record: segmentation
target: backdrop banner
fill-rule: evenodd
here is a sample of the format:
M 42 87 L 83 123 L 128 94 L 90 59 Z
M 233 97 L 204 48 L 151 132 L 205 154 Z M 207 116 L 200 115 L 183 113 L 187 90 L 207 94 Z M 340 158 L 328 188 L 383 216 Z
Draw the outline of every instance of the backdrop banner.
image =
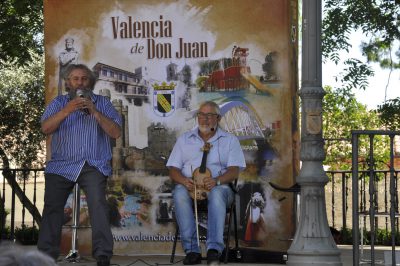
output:
M 277 252 L 286 252 L 294 236 L 296 219 L 293 193 L 275 189 L 271 184 L 285 188 L 293 186 L 299 167 L 299 142 L 297 85 L 297 1 L 289 0 L 206 1 L 192 0 L 173 1 L 169 0 L 63 0 L 45 0 L 46 102 L 50 102 L 55 96 L 66 93 L 61 75 L 67 64 L 84 63 L 96 73 L 97 81 L 94 92 L 109 97 L 123 119 L 123 135 L 113 143 L 113 175 L 109 178 L 107 196 L 109 202 L 115 254 L 170 254 L 175 233 L 174 206 L 171 196 L 172 185 L 165 164 L 178 136 L 196 125 L 195 116 L 201 101 L 212 100 L 220 105 L 222 114 L 221 127 L 237 136 L 245 153 L 247 167 L 240 175 L 239 190 L 236 196 L 239 239 L 239 246 L 244 249 Z M 85 197 L 82 192 L 78 250 L 82 254 L 91 254 L 90 227 Z M 71 228 L 67 226 L 63 230 L 62 251 L 67 254 L 71 246 Z M 71 223 L 71 198 L 66 205 L 65 218 L 66 225 Z M 200 217 L 201 232 L 205 232 L 204 217 Z M 179 242 L 177 254 L 183 254 Z

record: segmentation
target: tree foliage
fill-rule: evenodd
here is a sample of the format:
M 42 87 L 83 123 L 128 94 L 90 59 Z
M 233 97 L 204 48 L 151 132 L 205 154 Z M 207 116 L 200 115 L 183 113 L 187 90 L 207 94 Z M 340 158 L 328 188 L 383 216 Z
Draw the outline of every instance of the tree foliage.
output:
M 361 30 L 365 37 L 369 38 L 369 41 L 361 43 L 361 49 L 368 62 L 376 62 L 380 63 L 381 67 L 390 68 L 400 68 L 400 49 L 398 41 L 400 38 L 400 16 L 400 0 L 324 0 L 324 7 L 323 32 L 322 40 L 323 47 L 323 56 L 332 60 L 337 63 L 340 60 L 339 53 L 342 49 L 348 52 L 351 46 L 350 42 L 350 34 L 354 31 Z M 396 53 L 396 58 L 392 58 L 392 51 Z
M 400 98 L 392 99 L 379 106 L 377 111 L 367 112 L 364 107 L 356 103 L 351 91 L 359 89 L 365 90 L 368 86 L 368 78 L 374 74 L 370 67 L 372 63 L 378 63 L 380 67 L 392 70 L 400 68 L 400 0 L 323 0 L 323 7 L 322 50 L 324 60 L 331 60 L 337 64 L 342 60 L 346 66 L 339 77 L 341 84 L 340 88 L 328 88 L 328 93 L 324 102 L 326 112 L 324 116 L 325 138 L 349 138 L 351 129 L 380 129 L 387 128 L 393 130 L 398 129 L 400 125 Z M 347 158 L 351 151 L 348 146 L 341 143 L 327 142 L 328 151 L 326 163 L 330 163 L 337 169 L 343 169 L 344 165 L 340 166 L 341 160 L 335 161 L 335 158 Z M 360 40 L 359 45 L 365 60 L 360 60 L 349 57 L 344 59 L 339 56 L 340 52 L 345 51 L 349 52 L 351 47 L 350 36 L 357 31 L 362 32 L 365 40 Z M 374 150 L 379 153 L 376 163 L 387 161 L 387 149 L 382 148 Z M 370 150 L 365 140 L 361 140 L 362 151 L 361 158 Z M 387 138 L 378 138 L 377 146 L 388 142 Z M 335 100 L 340 98 L 343 103 Z M 343 102 L 347 99 L 348 103 Z
M 387 129 L 392 130 L 400 129 L 400 97 L 399 97 L 392 99 L 383 104 L 378 106 L 378 112 L 381 119 L 385 125 Z
M 43 167 L 44 159 L 44 137 L 40 131 L 40 116 L 44 109 L 44 75 L 43 44 L 43 0 L 2 0 L 0 7 L 0 160 L 0 165 L 3 169 L 2 174 L 21 202 L 24 202 L 24 206 L 32 215 L 35 221 L 40 224 L 41 216 L 36 206 L 27 197 L 17 182 L 15 174 L 10 168 L 15 167 L 27 168 L 32 167 Z M 0 213 L 4 213 L 4 200 L 0 197 Z
M 34 51 L 35 54 L 42 54 L 43 50 L 43 0 L 2 0 L 0 7 L 0 60 L 7 62 L 14 61 L 15 63 L 20 65 L 32 59 L 30 51 Z
M 368 86 L 368 77 L 373 75 L 374 73 L 370 66 L 363 63 L 359 60 L 354 58 L 351 58 L 344 61 L 345 67 L 343 71 L 339 76 L 342 86 L 342 90 L 350 92 L 355 88 L 365 90 Z
M 348 66 L 343 72 L 342 87 L 350 91 L 354 89 L 365 89 L 368 85 L 368 77 L 375 75 L 369 66 L 370 63 L 378 63 L 380 67 L 392 70 L 400 68 L 400 0 L 323 0 L 324 12 L 322 42 L 322 52 L 325 60 L 331 60 L 337 64 L 342 58 L 339 57 L 339 52 L 343 50 L 349 52 L 349 48 L 353 45 L 350 42 L 350 35 L 356 31 L 361 31 L 368 41 L 360 41 L 360 45 L 362 53 L 365 58 L 366 63 L 353 58 L 349 58 L 345 60 L 345 65 Z M 394 99 L 379 106 L 378 110 L 381 116 L 383 122 L 389 125 L 390 129 L 398 128 L 398 112 L 400 109 L 400 99 Z
M 18 59 L 10 62 L 0 61 L 0 78 L 0 164 L 3 169 L 2 175 L 7 181 L 21 202 L 24 202 L 24 206 L 31 214 L 36 223 L 40 226 L 41 217 L 37 207 L 30 200 L 19 185 L 15 173 L 10 168 L 18 167 L 20 168 L 43 167 L 45 158 L 44 153 L 44 136 L 40 130 L 40 117 L 44 110 L 44 64 L 43 55 L 38 55 L 34 53 L 29 53 L 32 60 L 23 65 L 19 65 Z M 0 195 L 0 213 L 5 211 L 3 201 Z M 22 178 L 29 178 L 25 174 Z
M 19 167 L 24 167 L 43 166 L 43 158 L 38 160 L 38 155 L 43 148 L 44 135 L 40 132 L 40 118 L 44 110 L 44 63 L 43 56 L 31 53 L 32 61 L 20 67 L 16 61 L 8 62 L 1 61 L 2 67 L 0 70 L 0 148 L 3 159 L 3 165 L 10 163 Z M 9 160 L 5 164 L 4 160 Z M 40 165 L 34 165 L 35 162 Z
M 381 126 L 381 122 L 376 112 L 367 110 L 366 106 L 358 102 L 353 94 L 346 89 L 333 89 L 328 86 L 324 88 L 327 93 L 323 100 L 324 113 L 323 114 L 323 129 L 327 156 L 324 164 L 331 166 L 331 170 L 347 170 L 351 168 L 351 156 L 352 152 L 351 131 L 355 129 L 362 130 L 368 130 L 379 129 Z M 388 161 L 388 149 L 383 148 L 388 145 L 388 140 L 383 137 L 376 137 L 374 149 L 375 153 L 376 167 L 382 167 L 383 163 Z M 369 139 L 365 138 L 360 138 L 359 148 L 359 153 L 361 160 L 366 160 L 370 151 L 369 144 Z

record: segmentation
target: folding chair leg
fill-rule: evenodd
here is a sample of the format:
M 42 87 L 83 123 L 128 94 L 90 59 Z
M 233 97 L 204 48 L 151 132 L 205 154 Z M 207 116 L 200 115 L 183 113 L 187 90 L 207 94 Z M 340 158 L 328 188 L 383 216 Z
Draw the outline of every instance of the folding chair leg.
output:
M 235 251 L 236 249 L 235 259 L 240 261 L 242 257 L 241 250 L 240 252 L 239 245 L 238 234 L 237 221 L 236 204 L 233 210 L 234 220 L 234 226 L 235 244 Z
M 229 251 L 230 235 L 231 218 L 229 215 L 228 224 L 228 229 L 226 241 L 225 246 L 225 254 L 224 263 L 227 264 L 228 260 Z
M 241 258 L 241 254 L 239 250 L 239 243 L 238 238 L 237 223 L 236 210 L 236 206 L 234 203 L 231 207 L 230 213 L 228 219 L 228 228 L 227 237 L 225 245 L 225 254 L 224 263 L 227 264 L 228 262 L 229 250 L 230 239 L 231 229 L 232 215 L 233 217 L 234 232 L 235 242 L 236 258 L 239 259 Z
M 176 222 L 176 229 L 175 236 L 173 244 L 172 252 L 171 254 L 170 263 L 173 263 L 174 261 L 175 254 L 176 250 L 177 241 L 179 232 L 179 228 Z
M 239 250 L 238 234 L 237 221 L 236 204 L 233 209 L 233 215 L 234 223 L 234 227 L 235 243 L 235 249 L 238 250 Z
M 229 249 L 230 239 L 231 229 L 232 213 L 234 213 L 234 208 L 235 204 L 233 203 L 229 211 L 228 224 L 228 228 L 226 240 L 225 245 L 225 254 L 224 263 L 227 264 L 228 260 L 229 253 Z M 235 233 L 235 238 L 236 236 L 236 231 Z

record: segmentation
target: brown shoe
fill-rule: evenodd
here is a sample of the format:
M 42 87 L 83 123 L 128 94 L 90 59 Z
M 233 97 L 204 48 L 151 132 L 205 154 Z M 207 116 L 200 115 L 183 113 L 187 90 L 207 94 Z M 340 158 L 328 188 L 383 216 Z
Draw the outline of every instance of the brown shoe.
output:
M 201 254 L 199 253 L 193 252 L 189 252 L 191 253 L 188 253 L 183 261 L 183 264 L 186 265 L 191 265 L 200 264 L 201 262 Z

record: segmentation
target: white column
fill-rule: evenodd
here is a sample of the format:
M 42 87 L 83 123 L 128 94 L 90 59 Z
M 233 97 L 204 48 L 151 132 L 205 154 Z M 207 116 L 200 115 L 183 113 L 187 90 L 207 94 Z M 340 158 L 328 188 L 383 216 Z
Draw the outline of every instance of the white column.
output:
M 324 143 L 322 137 L 322 100 L 325 93 L 322 87 L 321 32 L 321 0 L 303 0 L 302 47 L 302 80 L 300 94 L 302 100 L 301 141 L 300 159 L 302 160 L 302 166 L 296 182 L 301 186 L 301 198 L 300 221 L 292 244 L 288 251 L 288 259 L 287 264 L 295 266 L 308 265 L 342 265 L 340 258 L 340 252 L 337 247 L 330 232 L 327 220 L 325 201 L 325 195 L 324 186 L 328 183 L 328 178 L 324 171 L 322 163 L 325 157 L 324 148 Z

